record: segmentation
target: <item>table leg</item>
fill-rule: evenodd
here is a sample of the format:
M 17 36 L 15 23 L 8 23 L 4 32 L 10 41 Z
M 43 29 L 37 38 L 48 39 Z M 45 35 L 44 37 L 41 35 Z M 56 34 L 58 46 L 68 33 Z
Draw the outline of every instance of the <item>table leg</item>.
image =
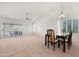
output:
M 63 52 L 65 52 L 65 38 L 64 40 L 63 44 L 64 42 L 63 47 Z
M 58 48 L 60 48 L 60 40 L 58 38 Z

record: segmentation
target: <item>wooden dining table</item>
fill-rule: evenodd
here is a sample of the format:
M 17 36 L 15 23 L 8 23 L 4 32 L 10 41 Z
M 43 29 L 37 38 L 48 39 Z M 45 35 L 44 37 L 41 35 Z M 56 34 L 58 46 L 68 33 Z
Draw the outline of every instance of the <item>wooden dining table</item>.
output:
M 66 49 L 65 44 L 66 39 L 67 35 L 56 35 L 56 39 L 58 40 L 58 48 L 60 48 L 61 42 L 60 44 L 61 40 L 63 40 L 63 51 L 64 53 Z

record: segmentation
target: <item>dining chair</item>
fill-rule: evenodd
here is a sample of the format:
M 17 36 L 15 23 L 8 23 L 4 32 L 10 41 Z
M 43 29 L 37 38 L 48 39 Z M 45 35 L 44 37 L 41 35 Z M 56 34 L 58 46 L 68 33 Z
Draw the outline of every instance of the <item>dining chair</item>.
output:
M 47 29 L 47 34 L 45 34 L 45 44 L 46 46 L 48 42 L 48 47 L 49 49 L 49 44 L 50 42 L 52 46 L 52 35 L 53 29 Z
M 68 36 L 67 34 L 67 42 L 66 40 L 68 47 L 69 50 L 72 44 L 72 32 L 70 32 Z
M 55 50 L 55 45 L 57 42 L 55 35 L 55 33 L 53 29 L 49 29 L 48 28 L 47 33 L 45 36 L 45 46 L 46 44 L 49 49 L 49 44 L 53 45 L 53 50 Z

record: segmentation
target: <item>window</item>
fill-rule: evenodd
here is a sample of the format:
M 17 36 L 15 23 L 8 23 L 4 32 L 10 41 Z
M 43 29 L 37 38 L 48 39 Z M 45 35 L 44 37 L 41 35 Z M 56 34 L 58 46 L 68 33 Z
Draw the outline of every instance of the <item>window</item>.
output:
M 73 32 L 78 33 L 78 20 L 73 20 Z
M 21 30 L 22 24 L 17 24 L 4 22 L 2 23 L 3 29 L 3 37 L 9 37 L 18 36 L 22 35 L 22 28 Z
M 78 29 L 79 25 L 78 23 L 79 23 L 78 19 L 71 19 L 67 20 L 60 20 L 60 25 L 59 23 L 60 27 L 61 31 L 60 29 L 61 33 L 65 32 L 63 33 L 68 33 L 72 31 L 75 33 L 78 33 L 79 31 L 79 27 Z M 59 28 L 58 27 L 58 29 L 59 29 Z

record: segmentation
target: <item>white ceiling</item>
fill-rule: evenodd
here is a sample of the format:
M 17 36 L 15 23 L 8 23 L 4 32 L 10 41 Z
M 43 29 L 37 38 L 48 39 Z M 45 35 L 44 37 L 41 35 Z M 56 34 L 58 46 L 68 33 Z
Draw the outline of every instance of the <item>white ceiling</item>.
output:
M 20 20 L 25 20 L 26 16 L 26 12 L 28 12 L 28 17 L 33 21 L 35 21 L 39 19 L 40 17 L 40 19 L 47 16 L 52 14 L 52 18 L 53 17 L 60 15 L 60 9 L 61 11 L 60 7 L 60 3 L 54 2 L 0 2 L 0 16 L 2 17 L 6 17 Z M 71 15 L 73 13 L 71 12 L 75 9 L 73 8 L 71 7 L 75 6 L 75 8 L 78 7 L 79 9 L 79 7 L 79 3 L 65 3 L 67 2 L 63 3 L 63 9 L 65 14 L 67 15 Z M 79 10 L 78 8 L 78 10 L 76 8 L 75 11 L 76 9 L 78 11 Z
M 44 3 L 36 2 L 38 3 L 30 2 L 25 2 L 27 3 L 23 2 L 6 2 L 2 3 L 1 1 L 0 6 L 0 16 L 3 17 L 7 17 L 15 19 L 24 20 L 25 20 L 26 16 L 26 12 L 28 12 L 28 17 L 32 19 L 33 20 L 35 20 L 43 17 L 47 15 L 52 13 L 53 12 L 53 14 L 57 13 L 55 12 L 52 11 L 58 11 L 57 10 L 57 9 L 59 6 L 58 7 L 59 3 Z M 51 12 L 50 13 L 50 11 L 51 11 Z

